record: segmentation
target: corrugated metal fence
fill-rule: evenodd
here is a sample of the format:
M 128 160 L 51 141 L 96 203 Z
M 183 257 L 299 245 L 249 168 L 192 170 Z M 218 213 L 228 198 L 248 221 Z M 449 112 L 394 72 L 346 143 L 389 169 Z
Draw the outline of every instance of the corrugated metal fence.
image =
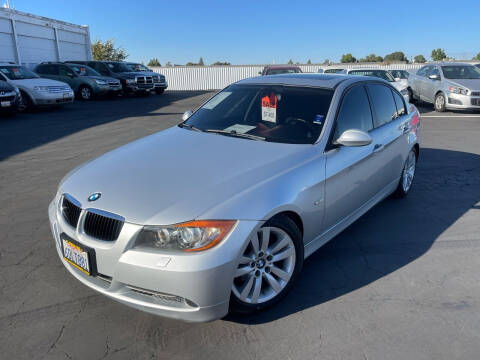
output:
M 221 89 L 237 81 L 250 77 L 257 76 L 263 69 L 264 65 L 237 66 L 234 65 L 230 66 L 195 66 L 151 67 L 154 71 L 166 75 L 170 90 L 210 90 Z M 342 64 L 329 66 L 315 65 L 299 65 L 303 72 L 317 73 L 319 68 L 325 69 L 332 68 L 370 68 L 399 69 L 412 70 L 420 68 L 424 64 L 400 64 L 384 65 L 364 63 L 360 64 Z

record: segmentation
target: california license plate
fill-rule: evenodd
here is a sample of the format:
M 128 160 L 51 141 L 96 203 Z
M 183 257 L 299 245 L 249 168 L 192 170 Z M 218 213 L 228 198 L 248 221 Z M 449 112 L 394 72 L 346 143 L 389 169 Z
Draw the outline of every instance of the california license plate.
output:
M 88 275 L 94 275 L 95 261 L 94 250 L 84 246 L 72 239 L 68 238 L 63 233 L 61 237 L 62 243 L 63 259 L 79 270 Z
M 11 103 L 10 101 L 2 101 L 0 105 L 2 106 L 0 107 L 8 107 L 12 104 Z

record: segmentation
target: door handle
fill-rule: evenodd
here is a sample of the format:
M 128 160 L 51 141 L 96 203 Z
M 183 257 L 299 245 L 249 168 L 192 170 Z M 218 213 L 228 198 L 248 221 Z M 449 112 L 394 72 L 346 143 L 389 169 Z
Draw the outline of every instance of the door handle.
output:
M 376 153 L 382 151 L 384 149 L 384 145 L 382 144 L 375 144 L 373 149 L 373 153 Z

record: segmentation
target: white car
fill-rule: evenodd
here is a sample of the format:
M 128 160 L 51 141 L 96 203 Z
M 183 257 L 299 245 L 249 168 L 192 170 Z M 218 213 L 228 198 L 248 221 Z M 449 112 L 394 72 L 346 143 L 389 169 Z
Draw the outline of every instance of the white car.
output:
M 35 73 L 24 66 L 8 63 L 0 63 L 0 78 L 6 81 L 20 90 L 22 96 L 21 97 L 19 109 L 21 111 L 32 106 L 43 106 L 64 104 L 73 102 L 74 98 L 74 93 L 70 86 L 63 82 L 42 78 Z
M 378 77 L 387 81 L 399 91 L 408 103 L 410 100 L 408 90 L 408 81 L 403 79 L 396 80 L 389 71 L 381 69 L 373 69 L 362 68 L 358 69 L 348 69 L 346 74 L 353 75 L 357 75 Z

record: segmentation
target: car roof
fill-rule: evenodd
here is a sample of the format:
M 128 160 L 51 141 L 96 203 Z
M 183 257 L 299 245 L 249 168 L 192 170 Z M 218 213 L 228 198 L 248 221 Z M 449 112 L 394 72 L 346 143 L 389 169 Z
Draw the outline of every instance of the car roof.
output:
M 15 63 L 2 62 L 1 61 L 0 66 L 25 66 L 23 65 L 17 64 Z
M 425 66 L 460 66 L 464 66 L 468 65 L 473 66 L 473 65 L 469 63 L 457 62 L 437 62 L 433 63 L 425 64 Z
M 308 73 L 299 73 L 295 74 L 288 74 L 270 75 L 253 77 L 236 82 L 235 84 L 250 85 L 260 84 L 300 86 L 311 87 L 317 87 L 334 89 L 341 83 L 347 80 L 351 80 L 353 82 L 368 81 L 372 81 L 373 77 L 365 76 L 338 74 Z
M 347 69 L 347 72 L 354 71 L 385 71 L 385 72 L 388 70 L 376 68 L 350 68 L 352 69 Z

